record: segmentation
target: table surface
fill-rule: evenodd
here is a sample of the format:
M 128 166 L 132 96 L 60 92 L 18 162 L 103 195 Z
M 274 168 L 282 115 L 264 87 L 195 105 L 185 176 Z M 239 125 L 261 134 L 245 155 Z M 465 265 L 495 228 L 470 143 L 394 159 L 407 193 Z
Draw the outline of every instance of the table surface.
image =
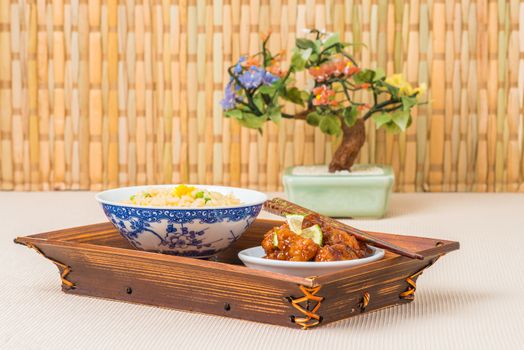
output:
M 114 349 L 153 348 L 200 349 L 204 348 L 225 349 L 347 349 L 494 348 L 512 349 L 521 348 L 524 341 L 524 258 L 524 194 L 393 194 L 387 218 L 379 220 L 352 220 L 350 224 L 363 229 L 440 238 L 460 241 L 461 249 L 446 256 L 420 277 L 415 302 L 336 322 L 313 330 L 304 331 L 220 317 L 66 294 L 62 293 L 56 267 L 31 250 L 12 243 L 16 236 L 105 221 L 105 217 L 90 192 L 31 193 L 23 192 L 0 192 L 0 257 L 2 286 L 0 290 L 0 349 L 58 349 L 67 347 L 77 349 L 103 348 Z

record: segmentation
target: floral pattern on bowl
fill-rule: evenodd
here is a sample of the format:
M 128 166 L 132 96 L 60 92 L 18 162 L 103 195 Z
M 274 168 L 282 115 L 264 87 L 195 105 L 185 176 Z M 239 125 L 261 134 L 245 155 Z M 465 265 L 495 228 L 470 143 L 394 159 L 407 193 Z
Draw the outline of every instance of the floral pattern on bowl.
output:
M 145 207 L 116 203 L 111 203 L 97 196 L 107 217 L 119 231 L 122 236 L 127 239 L 132 246 L 141 250 L 188 257 L 208 258 L 227 248 L 241 236 L 249 227 L 258 215 L 266 198 L 264 194 L 254 191 L 237 189 L 244 192 L 253 192 L 257 198 L 253 201 L 243 200 L 246 204 L 229 207 L 212 208 Z

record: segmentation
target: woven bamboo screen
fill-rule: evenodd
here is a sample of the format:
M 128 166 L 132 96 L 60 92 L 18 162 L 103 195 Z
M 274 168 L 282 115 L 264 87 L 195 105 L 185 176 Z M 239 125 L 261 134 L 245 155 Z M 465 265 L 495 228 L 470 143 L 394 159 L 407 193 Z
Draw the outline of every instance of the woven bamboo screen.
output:
M 353 53 L 363 66 L 382 67 L 389 72 L 403 72 L 412 83 L 427 83 L 429 104 L 419 107 L 412 126 L 406 134 L 390 136 L 368 124 L 368 138 L 359 161 L 393 164 L 397 175 L 397 191 L 524 191 L 523 122 L 524 60 L 524 4 L 518 1 L 416 0 L 407 1 L 363 0 L 346 1 L 284 0 L 189 0 L 0 0 L 0 188 L 8 190 L 93 189 L 139 184 L 191 182 L 223 184 L 273 190 L 280 188 L 281 169 L 296 164 L 320 164 L 328 162 L 337 143 L 300 121 L 284 121 L 280 127 L 267 124 L 262 137 L 257 132 L 240 128 L 236 123 L 223 118 L 219 103 L 227 77 L 226 69 L 241 54 L 257 52 L 260 32 L 273 31 L 271 49 L 292 49 L 296 35 L 303 36 L 303 28 L 323 28 L 341 33 L 345 40 L 364 43 L 366 47 L 356 46 Z M 305 74 L 296 79 L 305 83 Z

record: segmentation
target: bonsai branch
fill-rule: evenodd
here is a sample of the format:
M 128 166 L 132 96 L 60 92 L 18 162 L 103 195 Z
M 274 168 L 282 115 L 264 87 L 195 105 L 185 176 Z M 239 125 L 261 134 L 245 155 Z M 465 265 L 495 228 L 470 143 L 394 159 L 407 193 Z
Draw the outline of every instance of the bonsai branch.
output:
M 313 112 L 313 110 L 311 109 L 306 109 L 306 110 L 299 112 L 293 115 L 284 113 L 282 113 L 282 117 L 290 119 L 302 120 L 306 120 L 309 113 Z
M 395 104 L 401 103 L 401 101 L 396 99 L 392 99 L 380 103 L 375 105 L 370 109 L 368 111 L 362 118 L 364 121 L 370 118 L 373 114 L 384 110 L 384 106 L 385 107 Z

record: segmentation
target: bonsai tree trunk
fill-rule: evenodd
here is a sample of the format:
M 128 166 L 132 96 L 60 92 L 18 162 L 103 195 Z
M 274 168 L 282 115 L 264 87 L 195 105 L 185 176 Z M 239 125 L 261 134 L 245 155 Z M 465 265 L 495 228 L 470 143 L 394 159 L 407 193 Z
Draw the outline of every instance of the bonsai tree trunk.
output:
M 345 123 L 342 123 L 343 137 L 340 145 L 333 156 L 333 158 L 329 166 L 329 171 L 332 172 L 343 170 L 350 171 L 365 141 L 365 127 L 363 119 L 358 119 L 352 127 L 348 127 Z

